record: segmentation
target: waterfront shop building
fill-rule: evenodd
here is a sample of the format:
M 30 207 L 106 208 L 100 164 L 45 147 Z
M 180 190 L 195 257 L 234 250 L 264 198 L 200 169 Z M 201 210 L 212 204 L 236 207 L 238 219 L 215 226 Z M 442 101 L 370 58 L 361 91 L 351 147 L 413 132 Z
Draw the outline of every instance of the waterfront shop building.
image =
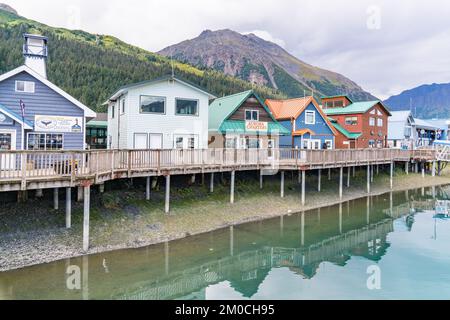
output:
M 347 130 L 343 127 L 335 120 L 331 118 L 329 118 L 329 120 L 333 126 L 336 132 L 335 141 L 335 149 L 356 149 L 356 148 L 358 144 L 358 139 L 360 139 L 362 135 L 362 133 L 354 133 Z
M 93 150 L 103 149 L 107 149 L 107 145 L 108 137 L 107 133 L 108 119 L 108 113 L 97 113 L 97 117 L 87 123 L 86 130 L 86 141 L 88 149 Z
M 252 90 L 217 99 L 210 105 L 209 116 L 209 148 L 216 148 L 239 149 L 271 149 L 278 148 L 280 136 L 290 135 L 290 131 L 281 125 L 274 117 L 262 99 Z
M 416 147 L 427 147 L 433 145 L 433 142 L 441 139 L 442 132 L 441 128 L 433 124 L 432 124 L 425 120 L 416 118 L 415 120 L 416 126 L 415 126 L 417 138 L 416 143 Z
M 0 151 L 21 150 L 37 150 L 41 151 L 60 150 L 83 150 L 86 146 L 85 140 L 86 122 L 96 117 L 96 113 L 61 89 L 47 79 L 46 61 L 48 55 L 47 38 L 42 36 L 25 34 L 24 38 L 25 42 L 23 49 L 25 64 L 0 76 Z
M 269 108 L 276 119 L 283 126 L 290 132 L 290 136 L 284 136 L 280 137 L 280 148 L 311 149 L 317 150 L 324 149 L 335 149 L 335 137 L 337 133 L 333 126 L 327 117 L 323 112 L 316 100 L 312 97 L 305 97 L 296 99 L 282 100 L 266 100 L 266 104 Z
M 108 99 L 108 149 L 204 149 L 208 147 L 208 116 L 209 100 L 214 99 L 215 96 L 188 82 L 172 76 L 167 76 L 161 78 L 129 85 L 121 88 Z
M 344 129 L 351 133 L 360 134 L 360 136 L 355 142 L 355 148 L 383 148 L 387 147 L 388 135 L 388 119 L 391 115 L 390 111 L 384 106 L 382 102 L 378 101 L 352 102 L 347 96 L 339 96 L 337 97 L 327 97 L 322 99 L 324 113 L 330 118 L 334 120 Z
M 394 111 L 388 121 L 388 146 L 391 148 L 410 149 L 410 150 L 415 148 L 417 140 L 416 120 L 414 118 L 411 111 Z

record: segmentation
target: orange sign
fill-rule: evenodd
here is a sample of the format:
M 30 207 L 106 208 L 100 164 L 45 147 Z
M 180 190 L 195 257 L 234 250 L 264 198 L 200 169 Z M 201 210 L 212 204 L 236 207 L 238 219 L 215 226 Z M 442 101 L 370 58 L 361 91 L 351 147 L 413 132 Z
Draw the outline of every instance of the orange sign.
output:
M 268 130 L 268 124 L 267 122 L 251 121 L 247 121 L 246 124 L 246 131 L 252 132 L 267 132 Z

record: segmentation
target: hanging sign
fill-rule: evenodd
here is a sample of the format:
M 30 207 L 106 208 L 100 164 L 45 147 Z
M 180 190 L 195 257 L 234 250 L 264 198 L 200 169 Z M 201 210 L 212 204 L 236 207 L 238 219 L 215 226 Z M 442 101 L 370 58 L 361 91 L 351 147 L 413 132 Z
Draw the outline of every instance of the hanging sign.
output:
M 83 131 L 82 127 L 83 123 L 82 121 L 82 117 L 53 116 L 49 116 L 35 115 L 35 132 L 46 132 L 69 133 L 82 133 Z

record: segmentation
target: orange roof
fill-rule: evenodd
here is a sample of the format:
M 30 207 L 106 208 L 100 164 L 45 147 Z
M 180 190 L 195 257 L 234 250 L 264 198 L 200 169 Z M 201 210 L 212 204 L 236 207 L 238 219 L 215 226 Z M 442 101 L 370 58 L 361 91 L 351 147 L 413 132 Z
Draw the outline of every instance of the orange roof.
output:
M 302 136 L 306 134 L 315 135 L 315 134 L 312 130 L 308 129 L 304 129 L 302 130 L 298 130 L 294 132 L 293 131 L 293 136 Z
M 316 108 L 323 118 L 327 123 L 333 133 L 337 136 L 337 131 L 331 123 L 315 99 L 310 95 L 309 97 L 297 98 L 285 100 L 275 100 L 267 99 L 266 104 L 269 108 L 276 119 L 277 120 L 286 120 L 297 119 L 302 113 L 312 102 Z
M 270 109 L 277 120 L 296 119 L 310 103 L 316 101 L 313 101 L 313 97 L 303 97 L 305 98 L 300 98 L 285 100 L 272 100 L 270 99 L 266 100 L 266 104 Z

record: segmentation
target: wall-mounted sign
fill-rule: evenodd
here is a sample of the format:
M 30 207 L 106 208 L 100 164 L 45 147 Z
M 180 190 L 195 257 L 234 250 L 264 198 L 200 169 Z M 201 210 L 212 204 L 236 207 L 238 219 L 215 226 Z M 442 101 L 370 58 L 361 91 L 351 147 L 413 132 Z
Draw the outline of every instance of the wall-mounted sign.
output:
M 268 124 L 267 122 L 251 121 L 246 121 L 246 131 L 249 132 L 267 132 L 268 130 Z
M 69 133 L 83 133 L 82 125 L 83 127 L 82 117 L 77 117 L 55 116 L 49 116 L 35 115 L 35 132 L 46 132 Z

